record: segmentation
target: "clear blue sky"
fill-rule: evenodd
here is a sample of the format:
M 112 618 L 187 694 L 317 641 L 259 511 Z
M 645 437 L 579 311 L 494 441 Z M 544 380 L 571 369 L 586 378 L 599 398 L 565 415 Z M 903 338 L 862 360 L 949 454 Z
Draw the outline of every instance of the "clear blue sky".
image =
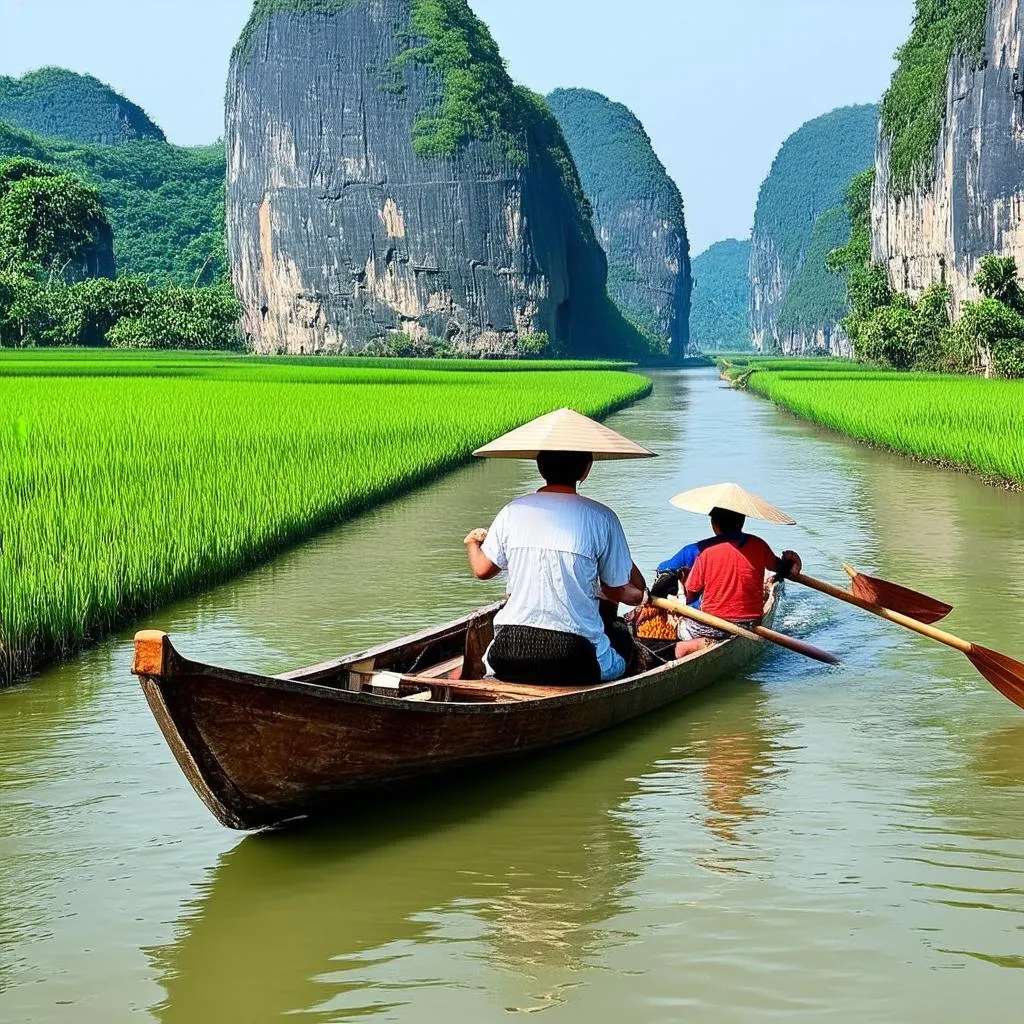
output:
M 476 12 L 490 24 L 516 79 L 543 93 L 562 85 L 592 87 L 630 106 L 645 123 L 659 153 L 682 189 L 695 253 L 718 239 L 749 234 L 758 189 L 781 142 L 805 121 L 840 105 L 878 100 L 892 72 L 892 54 L 909 32 L 913 0 L 502 0 L 470 0 Z M 209 142 L 222 134 L 224 84 L 230 49 L 248 15 L 250 0 L 0 0 L 0 74 L 16 74 L 49 63 L 95 74 L 144 107 L 176 143 Z

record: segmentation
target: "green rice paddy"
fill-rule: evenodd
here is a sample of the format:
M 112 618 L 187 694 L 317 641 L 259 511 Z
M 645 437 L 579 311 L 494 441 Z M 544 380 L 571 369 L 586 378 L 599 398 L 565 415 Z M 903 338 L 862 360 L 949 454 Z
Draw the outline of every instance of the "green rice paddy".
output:
M 392 363 L 382 360 L 268 360 L 171 354 L 37 352 L 0 354 L 0 686 L 52 659 L 63 657 L 141 613 L 235 573 L 315 532 L 454 466 L 487 440 L 539 414 L 567 405 L 595 417 L 647 394 L 651 383 L 639 376 L 590 364 Z
M 836 360 L 752 360 L 727 372 L 734 377 L 754 370 L 745 383 L 750 390 L 808 420 L 863 441 L 913 457 L 970 470 L 1017 485 L 1024 484 L 1024 381 L 988 380 L 972 377 L 906 373 L 872 369 L 858 364 Z

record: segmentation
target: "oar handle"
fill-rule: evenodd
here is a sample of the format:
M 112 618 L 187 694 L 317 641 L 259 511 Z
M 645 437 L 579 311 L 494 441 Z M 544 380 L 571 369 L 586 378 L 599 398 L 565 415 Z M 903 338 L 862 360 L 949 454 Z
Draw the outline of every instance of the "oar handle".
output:
M 736 624 L 709 614 L 678 601 L 669 599 L 653 598 L 650 603 L 657 608 L 677 614 L 729 634 L 759 643 L 762 639 L 757 634 Z
M 729 621 L 708 614 L 692 607 L 670 599 L 653 599 L 651 603 L 656 607 L 682 615 L 733 635 L 756 641 L 766 640 L 819 662 L 830 665 L 838 665 L 840 661 L 832 655 L 812 645 L 760 625 L 747 629 Z
M 794 574 L 789 578 L 794 582 L 859 608 L 886 620 L 895 623 L 966 654 L 970 654 L 974 646 L 967 641 L 907 616 L 864 600 L 847 591 L 826 582 L 801 574 Z

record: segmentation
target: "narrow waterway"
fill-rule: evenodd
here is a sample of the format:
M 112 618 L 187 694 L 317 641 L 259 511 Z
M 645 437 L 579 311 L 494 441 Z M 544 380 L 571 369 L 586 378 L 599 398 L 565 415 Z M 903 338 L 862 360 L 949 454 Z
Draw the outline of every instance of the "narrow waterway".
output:
M 278 1020 L 501 1021 L 516 1013 L 547 1011 L 549 1020 L 647 1022 L 801 1020 L 933 1022 L 1014 1020 L 1024 987 L 1024 715 L 987 686 L 961 656 L 791 586 L 782 626 L 841 656 L 839 671 L 772 652 L 753 673 L 667 711 L 536 761 L 351 821 L 283 834 L 243 837 L 220 828 L 184 783 L 129 672 L 131 630 L 0 699 L 0 1022 L 102 1024 L 138 1019 L 173 1024 L 259 1024 Z M 611 425 L 663 454 L 656 463 L 599 465 L 585 491 L 617 508 L 644 570 L 706 530 L 704 522 L 668 507 L 669 496 L 689 486 L 735 478 L 791 512 L 802 526 L 761 531 L 775 545 L 800 549 L 809 572 L 839 582 L 843 559 L 954 602 L 951 630 L 993 647 L 1024 656 L 1024 499 L 962 476 L 875 452 L 804 425 L 755 398 L 721 389 L 713 372 L 658 374 L 654 397 L 612 418 Z M 490 600 L 496 588 L 469 580 L 460 540 L 534 480 L 525 464 L 478 464 L 310 543 L 241 580 L 152 617 L 188 655 L 238 666 L 282 672 L 438 622 Z

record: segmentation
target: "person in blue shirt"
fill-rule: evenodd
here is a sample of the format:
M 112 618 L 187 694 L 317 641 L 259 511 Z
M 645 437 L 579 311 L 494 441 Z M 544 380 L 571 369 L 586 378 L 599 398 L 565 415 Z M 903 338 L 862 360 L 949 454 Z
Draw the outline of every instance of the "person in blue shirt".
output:
M 660 598 L 677 597 L 685 598 L 685 581 L 701 553 L 708 548 L 741 537 L 745 521 L 743 517 L 727 510 L 715 509 L 712 515 L 712 522 L 717 531 L 715 535 L 686 546 L 669 559 L 658 564 L 656 578 L 650 589 L 651 596 Z M 701 605 L 700 598 L 691 603 L 698 609 Z

